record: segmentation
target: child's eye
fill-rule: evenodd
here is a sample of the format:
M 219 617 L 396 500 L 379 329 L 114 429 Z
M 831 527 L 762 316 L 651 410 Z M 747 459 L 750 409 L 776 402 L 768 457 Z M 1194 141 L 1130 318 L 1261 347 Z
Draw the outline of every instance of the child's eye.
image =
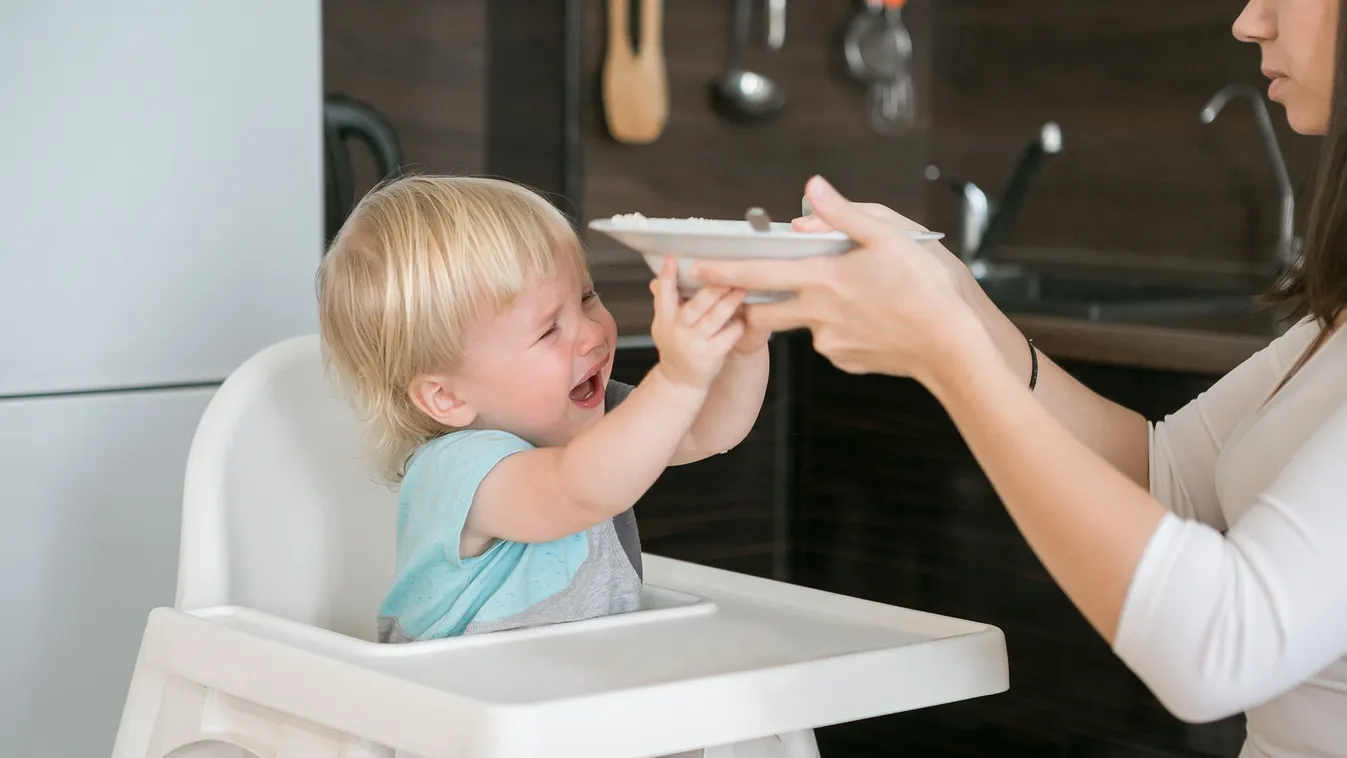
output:
M 582 304 L 587 304 L 598 297 L 598 293 L 593 289 L 591 289 L 582 294 L 581 301 Z
M 550 337 L 555 335 L 558 331 L 559 325 L 554 322 L 539 338 L 540 342 Z

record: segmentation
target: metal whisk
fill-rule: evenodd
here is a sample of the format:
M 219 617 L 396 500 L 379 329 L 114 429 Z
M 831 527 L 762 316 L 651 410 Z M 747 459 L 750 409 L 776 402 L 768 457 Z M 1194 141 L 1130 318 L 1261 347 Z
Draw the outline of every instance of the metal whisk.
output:
M 848 66 L 853 76 L 870 86 L 867 107 L 867 123 L 878 133 L 891 136 L 904 133 L 915 123 L 917 111 L 915 93 L 911 73 L 912 41 L 902 19 L 902 9 L 907 0 L 866 0 L 866 7 L 850 24 L 845 37 L 844 50 Z

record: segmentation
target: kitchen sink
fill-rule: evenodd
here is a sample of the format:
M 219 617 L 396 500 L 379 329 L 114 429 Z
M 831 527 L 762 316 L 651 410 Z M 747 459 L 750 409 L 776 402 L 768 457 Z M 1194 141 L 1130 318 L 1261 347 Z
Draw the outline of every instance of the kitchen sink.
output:
M 980 283 L 991 299 L 1005 312 L 1070 317 L 1098 321 L 1142 322 L 1185 321 L 1194 319 L 1249 318 L 1254 316 L 1254 299 L 1258 289 L 1211 282 L 1163 280 L 1121 276 L 1108 277 L 1013 270 L 985 276 Z
M 1004 312 L 1030 315 L 1056 316 L 1104 322 L 1155 324 L 1175 323 L 1176 324 L 1217 319 L 1252 319 L 1256 316 L 1251 299 L 1217 301 L 1192 299 L 1188 300 L 1091 302 L 1039 301 L 997 303 Z

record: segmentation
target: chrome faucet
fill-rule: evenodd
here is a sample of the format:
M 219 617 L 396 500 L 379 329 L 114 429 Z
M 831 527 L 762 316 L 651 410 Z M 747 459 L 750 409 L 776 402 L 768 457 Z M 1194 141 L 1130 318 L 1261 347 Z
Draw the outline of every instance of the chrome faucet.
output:
M 1055 122 L 1048 122 L 1041 127 L 1037 136 L 1022 153 L 1002 199 L 994 205 L 982 189 L 973 183 L 954 176 L 945 177 L 949 186 L 960 198 L 960 216 L 957 252 L 976 278 L 982 279 L 993 274 L 998 266 L 993 259 L 996 248 L 1002 243 L 1015 219 L 1026 195 L 1030 180 L 1046 156 L 1058 154 L 1062 147 L 1062 136 L 1060 128 Z M 941 170 L 934 165 L 926 167 L 927 180 L 936 181 L 942 178 Z
M 1235 83 L 1222 88 L 1207 103 L 1200 113 L 1203 123 L 1211 124 L 1229 101 L 1240 96 L 1247 97 L 1252 102 L 1255 118 L 1266 150 L 1272 163 L 1280 196 L 1279 238 L 1275 251 L 1276 265 L 1283 269 L 1295 267 L 1299 262 L 1301 242 L 1294 234 L 1295 214 L 1294 192 L 1279 144 L 1274 131 L 1267 106 L 1261 92 L 1249 84 Z
M 977 184 L 950 175 L 947 180 L 951 188 L 960 198 L 960 210 L 957 251 L 958 255 L 967 263 L 974 261 L 981 246 L 983 235 L 987 229 L 991 213 L 991 203 L 986 194 Z M 931 181 L 938 181 L 943 176 L 935 165 L 929 165 L 926 170 L 926 178 Z

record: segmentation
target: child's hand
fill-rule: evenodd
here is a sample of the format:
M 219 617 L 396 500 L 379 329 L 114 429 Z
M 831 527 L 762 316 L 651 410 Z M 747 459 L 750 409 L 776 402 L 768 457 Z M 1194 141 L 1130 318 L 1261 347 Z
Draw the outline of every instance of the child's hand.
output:
M 677 287 L 677 262 L 668 256 L 657 280 L 653 283 L 655 315 L 651 335 L 659 354 L 658 367 L 669 381 L 705 390 L 720 371 L 728 354 L 734 349 L 744 335 L 745 327 L 742 319 L 736 315 L 745 294 L 743 290 L 719 287 L 706 287 L 681 305 Z
M 746 326 L 743 334 L 734 347 L 733 354 L 741 356 L 751 356 L 766 348 L 771 335 L 771 331 Z

